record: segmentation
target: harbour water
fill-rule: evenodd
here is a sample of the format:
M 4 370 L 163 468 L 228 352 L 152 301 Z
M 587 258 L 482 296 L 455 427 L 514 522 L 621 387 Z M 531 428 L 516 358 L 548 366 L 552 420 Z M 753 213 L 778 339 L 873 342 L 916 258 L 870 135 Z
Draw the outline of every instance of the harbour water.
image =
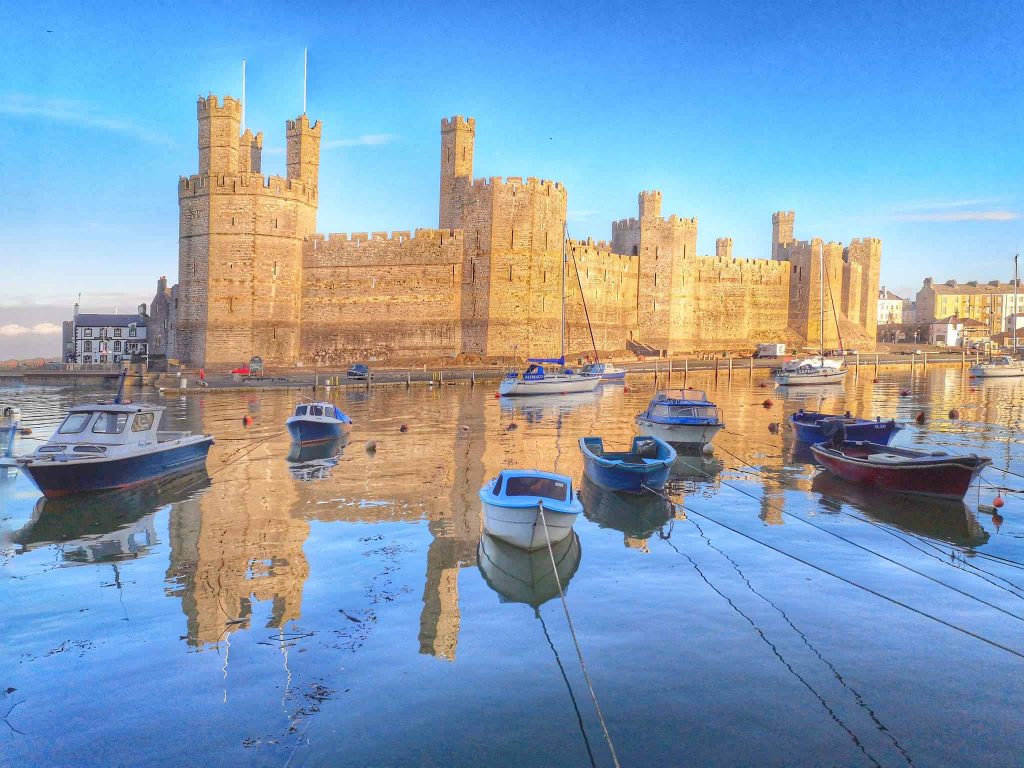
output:
M 294 450 L 283 430 L 295 393 L 212 393 L 167 399 L 169 428 L 210 432 L 217 438 L 205 472 L 154 486 L 85 500 L 44 501 L 24 475 L 0 481 L 0 715 L 0 766 L 281 765 L 603 766 L 611 764 L 545 552 L 526 554 L 482 537 L 478 488 L 504 466 L 551 468 L 582 479 L 577 438 L 594 433 L 624 445 L 656 385 L 649 376 L 591 394 L 506 402 L 488 386 L 393 387 L 335 392 L 332 398 L 355 421 L 349 444 L 328 450 Z M 668 488 L 676 504 L 611 496 L 584 486 L 585 517 L 556 556 L 577 638 L 621 765 L 729 766 L 1014 765 L 1024 751 L 1024 500 L 1009 491 L 1000 518 L 977 511 L 997 495 L 992 485 L 1024 491 L 1024 452 L 1018 440 L 1024 408 L 1024 382 L 971 382 L 959 366 L 852 378 L 842 388 L 773 390 L 762 375 L 691 376 L 723 409 L 727 423 L 713 456 L 681 456 Z M 961 506 L 868 493 L 819 474 L 784 422 L 794 408 L 822 408 L 912 421 L 895 444 L 991 455 L 995 464 Z M 0 399 L 18 405 L 35 438 L 48 436 L 69 404 L 95 394 L 65 389 L 0 390 Z

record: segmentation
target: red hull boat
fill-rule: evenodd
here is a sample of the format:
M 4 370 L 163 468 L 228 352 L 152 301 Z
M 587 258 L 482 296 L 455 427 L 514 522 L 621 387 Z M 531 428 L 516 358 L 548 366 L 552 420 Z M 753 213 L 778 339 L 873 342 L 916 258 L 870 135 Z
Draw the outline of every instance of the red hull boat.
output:
M 828 470 L 846 481 L 896 492 L 918 494 L 941 498 L 963 499 L 974 477 L 983 469 L 992 463 L 992 459 L 971 454 L 964 456 L 952 455 L 941 452 L 925 452 L 879 445 L 861 441 L 850 441 L 835 449 L 824 443 L 812 445 L 811 450 L 816 460 Z

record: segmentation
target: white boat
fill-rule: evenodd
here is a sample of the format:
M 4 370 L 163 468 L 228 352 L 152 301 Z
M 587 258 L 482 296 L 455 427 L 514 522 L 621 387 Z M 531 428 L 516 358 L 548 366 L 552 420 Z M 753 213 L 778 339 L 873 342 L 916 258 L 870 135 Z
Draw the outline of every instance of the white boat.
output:
M 610 363 L 595 362 L 584 365 L 580 372 L 582 375 L 591 376 L 597 376 L 602 382 L 613 381 L 624 381 L 627 370 L 621 369 Z
M 1024 361 L 1015 360 L 1008 356 L 998 356 L 988 361 L 970 366 L 970 376 L 980 378 L 1001 378 L 1020 377 L 1024 376 Z
M 825 266 L 823 251 L 823 244 L 819 242 L 819 352 L 817 356 L 788 362 L 774 372 L 774 378 L 777 385 L 782 386 L 832 384 L 842 383 L 847 373 L 841 361 L 827 360 L 824 355 L 825 298 L 824 292 Z
M 843 382 L 848 371 L 842 365 L 841 361 L 831 360 L 821 356 L 817 356 L 788 362 L 775 372 L 774 377 L 777 384 L 781 386 L 831 384 Z
M 507 373 L 499 385 L 498 392 L 501 396 L 513 397 L 536 395 L 558 395 L 591 392 L 596 389 L 601 380 L 601 376 L 589 375 L 565 369 L 565 273 L 567 265 L 565 243 L 567 235 L 563 232 L 560 336 L 560 356 L 556 358 L 528 358 L 529 366 L 521 376 L 515 372 Z M 549 373 L 544 367 L 544 363 L 559 366 L 561 370 Z
M 980 378 L 1008 378 L 1024 376 L 1024 361 L 1016 360 L 1009 356 L 992 357 L 988 362 L 974 364 L 970 369 L 970 376 Z M 1018 256 L 1015 254 L 1014 261 L 1013 324 L 1012 349 L 1016 354 L 1017 348 L 1017 318 L 1018 314 L 1017 305 L 1018 261 Z
M 635 422 L 640 434 L 651 435 L 674 446 L 701 448 L 712 443 L 714 437 L 725 427 L 721 411 L 714 403 L 708 401 L 703 391 L 694 389 L 666 390 L 658 392 L 650 402 L 646 410 L 637 415 Z
M 477 549 L 477 564 L 488 586 L 498 593 L 502 602 L 524 603 L 536 608 L 559 595 L 558 583 L 567 591 L 570 580 L 577 571 L 581 558 L 581 548 L 578 535 L 574 532 L 552 545 L 552 553 L 548 552 L 546 546 L 542 550 L 526 551 L 483 532 Z M 555 562 L 555 569 L 551 565 L 552 554 Z
M 525 550 L 535 550 L 560 541 L 570 535 L 575 521 L 583 510 L 570 477 L 537 470 L 521 470 L 507 469 L 480 489 L 479 494 L 482 504 L 484 529 L 492 536 Z M 543 505 L 543 523 L 540 515 Z

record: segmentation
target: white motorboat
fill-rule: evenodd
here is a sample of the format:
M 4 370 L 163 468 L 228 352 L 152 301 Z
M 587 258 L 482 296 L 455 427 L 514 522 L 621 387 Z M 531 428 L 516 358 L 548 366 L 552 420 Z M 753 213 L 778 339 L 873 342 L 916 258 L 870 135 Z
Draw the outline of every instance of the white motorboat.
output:
M 569 535 L 577 518 L 583 510 L 570 477 L 537 470 L 521 470 L 507 469 L 480 488 L 479 495 L 482 503 L 484 529 L 493 536 L 525 550 L 535 550 L 560 541 Z M 540 516 L 543 507 L 543 522 Z
M 845 378 L 847 370 L 842 367 L 842 362 L 828 359 L 823 356 L 816 356 L 799 360 L 789 361 L 773 373 L 777 385 L 784 386 L 841 383 Z
M 645 410 L 634 419 L 640 434 L 651 435 L 673 445 L 698 449 L 710 444 L 719 431 L 725 427 L 720 408 L 706 399 L 704 391 L 693 389 L 658 391 Z

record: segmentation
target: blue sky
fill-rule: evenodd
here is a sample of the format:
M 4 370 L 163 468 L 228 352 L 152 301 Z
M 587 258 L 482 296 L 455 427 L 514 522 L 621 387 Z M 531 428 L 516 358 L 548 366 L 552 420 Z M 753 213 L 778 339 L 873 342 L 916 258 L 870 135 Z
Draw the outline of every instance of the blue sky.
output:
M 264 172 L 283 173 L 284 121 L 302 111 L 302 48 L 309 46 L 308 114 L 324 121 L 319 229 L 334 232 L 404 229 L 437 225 L 439 118 L 458 113 L 477 118 L 476 174 L 551 177 L 568 185 L 571 236 L 609 238 L 611 220 L 635 214 L 637 191 L 656 187 L 664 192 L 664 212 L 700 218 L 700 252 L 713 253 L 715 237 L 732 236 L 736 256 L 768 257 L 772 210 L 795 209 L 797 238 L 879 236 L 883 241 L 883 282 L 891 288 L 917 290 L 922 278 L 1006 279 L 1024 237 L 1024 93 L 1019 42 L 1024 32 L 1024 5 L 989 2 L 972 7 L 933 3 L 606 3 L 426 4 L 166 3 L 44 3 L 5 7 L 6 41 L 0 53 L 0 165 L 7 177 L 0 214 L 0 356 L 57 353 L 58 342 L 49 325 L 68 315 L 77 292 L 87 309 L 127 311 L 152 297 L 156 276 L 177 272 L 177 177 L 197 170 L 195 97 L 208 93 L 240 95 L 240 59 L 248 59 L 247 123 L 265 134 Z

